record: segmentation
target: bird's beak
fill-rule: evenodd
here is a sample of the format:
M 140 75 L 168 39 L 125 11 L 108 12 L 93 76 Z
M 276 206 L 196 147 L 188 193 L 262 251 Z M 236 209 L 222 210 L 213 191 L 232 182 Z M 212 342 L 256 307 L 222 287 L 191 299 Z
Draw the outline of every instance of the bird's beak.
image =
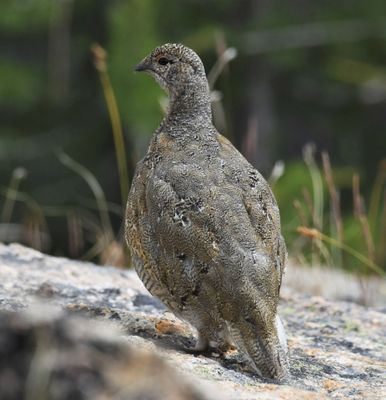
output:
M 144 58 L 139 64 L 135 66 L 134 71 L 139 72 L 144 71 L 148 71 L 150 69 L 150 65 L 151 65 L 149 60 L 147 59 L 149 58 Z

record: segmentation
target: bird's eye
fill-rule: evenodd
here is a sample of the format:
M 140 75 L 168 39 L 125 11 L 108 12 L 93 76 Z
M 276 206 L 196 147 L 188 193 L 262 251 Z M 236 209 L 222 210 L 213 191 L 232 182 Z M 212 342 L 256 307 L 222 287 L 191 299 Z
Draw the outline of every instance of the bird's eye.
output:
M 162 57 L 158 59 L 158 62 L 159 64 L 164 66 L 165 65 L 169 63 L 169 61 L 166 57 Z

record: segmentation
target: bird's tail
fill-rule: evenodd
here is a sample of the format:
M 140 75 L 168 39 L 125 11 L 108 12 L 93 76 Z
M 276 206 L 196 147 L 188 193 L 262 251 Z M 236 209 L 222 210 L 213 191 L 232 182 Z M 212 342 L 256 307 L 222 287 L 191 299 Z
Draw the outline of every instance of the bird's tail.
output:
M 240 322 L 235 325 L 229 323 L 228 328 L 232 338 L 241 352 L 245 354 L 251 362 L 252 366 L 257 373 L 262 376 L 281 381 L 287 378 L 289 374 L 289 356 L 286 335 L 282 324 L 280 318 L 276 315 L 275 326 L 275 334 L 268 336 L 259 334 L 258 329 L 251 329 L 251 324 L 243 327 Z

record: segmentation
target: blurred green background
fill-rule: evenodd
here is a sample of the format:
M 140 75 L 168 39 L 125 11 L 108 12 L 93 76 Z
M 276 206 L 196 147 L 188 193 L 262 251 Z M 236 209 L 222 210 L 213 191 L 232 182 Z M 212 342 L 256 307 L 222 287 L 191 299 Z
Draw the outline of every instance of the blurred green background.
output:
M 281 209 L 283 229 L 291 255 L 297 262 L 330 264 L 367 272 L 386 267 L 385 159 L 386 155 L 386 2 L 382 0 L 357 1 L 305 0 L 162 0 L 2 0 L 0 18 L 0 214 L 0 242 L 17 241 L 53 254 L 123 264 L 121 225 L 123 209 L 112 128 L 99 74 L 94 65 L 90 45 L 98 42 L 107 52 L 108 73 L 120 112 L 130 178 L 137 161 L 143 156 L 151 135 L 162 118 L 163 92 L 150 77 L 132 73 L 132 67 L 156 46 L 165 42 L 181 42 L 193 48 L 202 57 L 208 73 L 229 47 L 237 49 L 237 57 L 224 66 L 214 88 L 218 92 L 213 107 L 215 124 L 271 182 Z M 296 232 L 300 224 L 318 230 Z M 321 152 L 326 152 L 323 166 Z M 348 249 L 359 252 L 363 259 Z

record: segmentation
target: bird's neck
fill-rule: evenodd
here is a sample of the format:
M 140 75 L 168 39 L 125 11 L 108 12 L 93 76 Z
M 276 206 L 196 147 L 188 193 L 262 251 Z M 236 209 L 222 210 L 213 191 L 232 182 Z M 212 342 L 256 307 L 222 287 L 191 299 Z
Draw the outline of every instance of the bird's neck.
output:
M 170 93 L 170 100 L 167 118 L 176 119 L 194 119 L 197 117 L 205 119 L 211 124 L 212 118 L 210 96 L 209 87 L 205 78 L 205 81 L 193 83 L 182 87 L 175 93 Z

